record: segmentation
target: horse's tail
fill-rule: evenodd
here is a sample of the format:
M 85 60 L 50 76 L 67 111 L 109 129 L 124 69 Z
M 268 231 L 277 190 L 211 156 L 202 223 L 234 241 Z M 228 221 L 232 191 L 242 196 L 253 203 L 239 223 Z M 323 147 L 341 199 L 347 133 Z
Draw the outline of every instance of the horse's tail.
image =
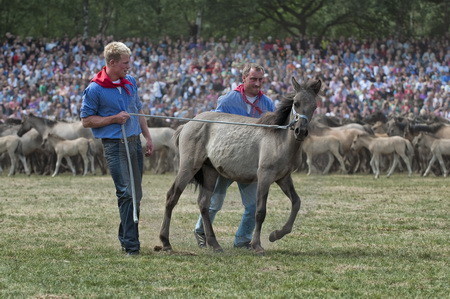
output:
M 338 140 L 338 147 L 339 153 L 343 158 L 345 153 L 343 147 L 343 146 L 340 140 Z
M 90 156 L 94 157 L 95 155 L 95 149 L 96 145 L 95 144 L 95 140 L 91 138 L 87 138 L 88 142 L 88 149 L 87 153 L 89 157 Z
M 176 130 L 172 138 L 176 147 L 178 148 L 179 146 L 179 137 L 182 129 L 184 125 L 180 125 Z

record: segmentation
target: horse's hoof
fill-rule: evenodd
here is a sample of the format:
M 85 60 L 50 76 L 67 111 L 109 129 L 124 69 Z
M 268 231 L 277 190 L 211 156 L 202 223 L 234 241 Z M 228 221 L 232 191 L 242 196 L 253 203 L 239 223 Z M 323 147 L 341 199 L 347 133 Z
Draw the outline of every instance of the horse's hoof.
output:
M 272 231 L 274 232 L 270 233 L 269 237 L 269 241 L 272 242 L 274 242 L 280 238 L 277 238 L 276 233 L 276 231 Z
M 219 248 L 215 248 L 212 250 L 216 253 L 223 253 L 224 251 L 220 246 Z

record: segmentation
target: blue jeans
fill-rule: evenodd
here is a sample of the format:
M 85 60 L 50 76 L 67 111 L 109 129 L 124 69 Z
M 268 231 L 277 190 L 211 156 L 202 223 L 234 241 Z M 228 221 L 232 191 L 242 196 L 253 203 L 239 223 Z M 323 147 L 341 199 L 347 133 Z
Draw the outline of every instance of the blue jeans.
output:
M 255 225 L 256 198 L 257 194 L 257 183 L 246 184 L 242 183 L 237 183 L 241 195 L 242 203 L 245 207 L 239 227 L 235 235 L 234 245 L 239 246 L 251 241 L 253 232 Z M 222 207 L 226 194 L 227 189 L 233 182 L 232 180 L 219 176 L 210 202 L 209 213 L 211 222 L 212 224 L 217 213 Z M 200 234 L 204 234 L 203 224 L 201 214 L 195 226 L 195 231 Z
M 128 160 L 126 152 L 125 144 L 117 141 L 103 141 L 104 153 L 108 166 L 111 175 L 115 185 L 120 217 L 120 222 L 118 232 L 118 238 L 122 246 L 127 252 L 140 250 L 140 246 L 138 224 L 134 223 L 133 214 L 132 190 L 130 177 Z M 139 218 L 139 209 L 142 196 L 142 188 L 141 186 L 143 170 L 143 155 L 140 141 L 138 137 L 137 140 L 128 143 L 132 165 L 136 197 L 138 216 Z

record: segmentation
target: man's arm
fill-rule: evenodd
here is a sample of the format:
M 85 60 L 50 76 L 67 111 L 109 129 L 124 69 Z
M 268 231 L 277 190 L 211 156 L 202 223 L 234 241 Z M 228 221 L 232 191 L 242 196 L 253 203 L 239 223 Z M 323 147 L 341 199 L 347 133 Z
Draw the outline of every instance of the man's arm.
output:
M 121 112 L 115 115 L 104 117 L 96 115 L 92 115 L 85 118 L 82 118 L 82 123 L 83 127 L 88 128 L 97 128 L 106 126 L 112 124 L 125 124 L 125 122 L 129 119 L 130 115 L 126 112 L 125 111 L 121 111 Z
M 142 132 L 143 135 L 146 140 L 147 144 L 146 145 L 146 150 L 145 154 L 146 156 L 150 156 L 152 154 L 153 150 L 153 145 L 150 133 L 148 128 L 147 123 L 145 116 L 139 116 L 139 121 Z M 144 114 L 144 113 L 141 109 L 139 112 L 140 114 Z

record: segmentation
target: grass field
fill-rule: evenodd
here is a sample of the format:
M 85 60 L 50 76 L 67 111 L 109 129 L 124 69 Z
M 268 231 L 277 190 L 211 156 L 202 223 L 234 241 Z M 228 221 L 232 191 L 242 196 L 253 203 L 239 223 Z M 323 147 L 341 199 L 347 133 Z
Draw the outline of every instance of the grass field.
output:
M 136 258 L 127 258 L 120 251 L 116 237 L 118 214 L 112 181 L 109 176 L 73 177 L 65 174 L 55 178 L 39 176 L 0 177 L 0 261 L 0 298 L 26 298 L 111 297 L 117 298 L 184 297 L 267 297 L 276 298 L 295 297 L 444 298 L 449 296 L 449 248 L 450 241 L 449 202 L 450 180 L 440 177 L 411 177 L 396 173 L 390 178 L 373 179 L 371 175 L 341 175 L 319 176 L 294 175 L 295 186 L 302 199 L 301 211 L 291 234 L 273 244 L 268 241 L 268 233 L 283 226 L 290 209 L 289 201 L 274 184 L 269 195 L 267 218 L 263 225 L 262 242 L 267 254 L 259 257 L 250 251 L 232 248 L 232 240 L 243 210 L 235 183 L 230 189 L 222 211 L 218 215 L 214 224 L 217 237 L 225 252 L 218 253 L 198 248 L 192 233 L 198 214 L 194 186 L 186 190 L 174 211 L 171 232 L 172 253 L 154 252 L 153 247 L 160 244 L 158 237 L 164 207 L 165 195 L 171 184 L 174 176 L 144 174 L 144 193 L 140 223 L 142 254 Z

